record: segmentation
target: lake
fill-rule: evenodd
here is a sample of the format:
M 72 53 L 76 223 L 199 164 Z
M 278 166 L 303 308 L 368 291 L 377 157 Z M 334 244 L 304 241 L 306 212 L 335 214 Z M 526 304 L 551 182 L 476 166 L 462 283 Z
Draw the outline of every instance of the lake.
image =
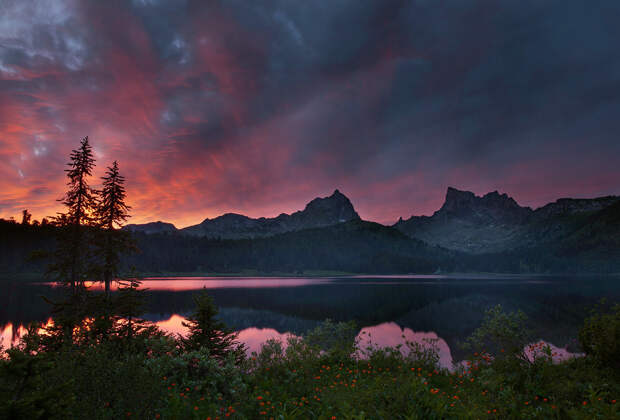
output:
M 201 277 L 145 278 L 142 286 L 148 289 L 146 318 L 169 332 L 183 334 L 182 320 L 193 308 L 192 295 L 206 288 L 220 308 L 220 319 L 239 332 L 239 338 L 253 351 L 257 351 L 265 340 L 303 334 L 327 318 L 337 321 L 356 320 L 363 345 L 393 346 L 408 340 L 426 345 L 432 339 L 439 351 L 442 365 L 447 367 L 464 357 L 459 345 L 481 322 L 486 308 L 499 304 L 510 311 L 519 309 L 526 313 L 530 327 L 537 338 L 551 344 L 560 359 L 578 350 L 576 339 L 580 325 L 594 304 L 603 298 L 616 302 L 620 301 L 620 277 L 574 277 L 483 275 L 442 276 L 410 275 L 406 276 L 362 276 L 313 278 Z M 60 289 L 49 283 L 23 283 L 4 280 L 0 303 L 0 338 L 5 347 L 17 341 L 24 331 L 24 326 L 34 321 L 44 324 L 50 319 L 49 306 L 40 296 L 59 297 Z

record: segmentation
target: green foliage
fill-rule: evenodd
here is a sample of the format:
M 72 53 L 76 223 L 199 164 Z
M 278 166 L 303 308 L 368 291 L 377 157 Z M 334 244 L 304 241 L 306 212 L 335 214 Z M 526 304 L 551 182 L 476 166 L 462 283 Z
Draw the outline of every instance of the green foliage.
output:
M 49 374 L 49 380 L 63 382 L 67 377 L 71 377 L 71 387 L 67 394 L 75 398 L 70 407 L 71 415 L 67 418 L 125 418 L 129 412 L 138 418 L 150 418 L 161 401 L 161 388 L 160 379 L 154 373 L 145 367 L 146 352 L 139 352 L 135 349 L 146 345 L 142 342 L 134 345 L 125 342 L 121 348 L 113 343 L 104 343 L 100 345 L 69 349 L 58 354 L 55 359 L 55 369 Z
M 473 332 L 464 345 L 465 348 L 475 352 L 475 355 L 489 353 L 494 353 L 496 358 L 503 360 L 515 360 L 519 362 L 527 362 L 528 358 L 525 351 L 527 345 L 532 339 L 531 335 L 527 329 L 525 324 L 527 318 L 523 312 L 519 311 L 511 313 L 505 313 L 501 305 L 497 305 L 487 310 L 481 326 Z
M 582 328 L 579 333 L 579 339 L 582 347 L 586 354 L 596 360 L 603 366 L 608 366 L 613 368 L 615 372 L 620 372 L 620 304 L 616 304 L 607 312 L 596 311 L 589 317 L 585 320 Z
M 236 353 L 231 351 L 222 359 L 213 357 L 207 348 L 202 348 L 197 350 L 183 351 L 175 351 L 170 354 L 162 354 L 157 357 L 153 357 L 146 361 L 146 366 L 160 377 L 166 379 L 167 383 L 183 384 L 184 387 L 188 387 L 193 391 L 232 398 L 244 393 L 246 389 L 246 384 L 243 379 L 244 372 L 239 366 Z
M 267 342 L 258 353 L 239 363 L 234 350 L 216 358 L 205 346 L 187 350 L 179 340 L 150 330 L 134 335 L 98 342 L 76 342 L 51 352 L 35 352 L 38 332 L 34 328 L 21 346 L 9 351 L 6 359 L 0 362 L 0 417 L 33 418 L 171 418 L 175 419 L 214 418 L 370 419 L 380 418 L 401 419 L 572 418 L 576 419 L 617 418 L 620 413 L 616 404 L 620 389 L 619 379 L 589 356 L 555 364 L 543 354 L 527 363 L 512 364 L 513 372 L 506 370 L 506 360 L 488 352 L 482 355 L 478 353 L 453 372 L 441 369 L 433 362 L 438 360 L 432 349 L 407 344 L 415 354 L 403 354 L 400 348 L 368 348 L 361 358 L 352 325 L 328 321 L 303 338 L 291 337 L 284 343 L 274 340 Z M 498 337 L 503 343 L 507 335 L 491 333 L 498 319 L 508 320 L 517 331 L 520 317 L 493 308 L 477 337 Z M 490 343 L 493 349 L 500 343 Z
M 68 383 L 64 381 L 60 382 L 48 382 L 49 374 L 55 367 L 54 363 L 45 356 L 37 356 L 18 348 L 13 348 L 6 351 L 7 359 L 0 359 L 0 418 L 15 419 L 30 419 L 65 418 L 69 406 L 74 400 L 73 396 L 67 393 Z
M 354 354 L 357 348 L 358 343 L 357 336 L 357 327 L 354 321 L 334 323 L 330 319 L 326 319 L 323 323 L 307 333 L 304 337 L 304 342 L 309 346 L 324 352 L 324 357 L 334 361 L 334 362 L 351 358 Z
M 113 333 L 117 336 L 130 338 L 153 329 L 152 325 L 139 317 L 144 313 L 144 295 L 145 289 L 140 289 L 141 281 L 135 277 L 123 280 L 119 280 L 119 284 L 116 297 L 112 304 L 114 327 Z

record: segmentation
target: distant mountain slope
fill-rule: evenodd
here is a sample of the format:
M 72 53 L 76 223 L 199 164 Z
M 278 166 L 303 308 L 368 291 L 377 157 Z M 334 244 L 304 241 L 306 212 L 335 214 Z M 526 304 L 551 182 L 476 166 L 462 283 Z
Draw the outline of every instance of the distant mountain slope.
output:
M 555 244 L 556 252 L 560 255 L 570 257 L 588 258 L 589 259 L 596 258 L 604 260 L 611 259 L 620 259 L 620 199 L 613 204 L 596 211 L 588 212 L 582 219 L 575 223 L 575 228 L 558 240 Z
M 268 237 L 238 240 L 226 240 L 177 235 L 155 235 L 135 234 L 142 253 L 126 257 L 125 263 L 129 266 L 136 266 L 139 271 L 186 272 L 224 272 L 229 271 L 236 272 L 246 269 L 253 269 L 267 272 L 272 271 L 301 272 L 305 270 L 326 270 L 356 272 L 380 272 L 384 273 L 433 272 L 439 270 L 449 270 L 452 266 L 454 253 L 435 247 L 429 246 L 421 241 L 409 238 L 395 229 L 375 223 L 357 220 L 334 225 L 288 232 Z
M 500 194 L 496 191 L 480 197 L 466 191 L 462 191 L 449 187 L 447 191 L 445 201 L 441 208 L 431 216 L 413 216 L 406 220 L 399 220 L 394 227 L 409 236 L 436 245 L 451 249 L 472 253 L 483 253 L 493 251 L 501 251 L 513 247 L 518 240 L 524 226 L 532 212 L 530 208 L 520 206 L 511 198 L 504 194 Z
M 123 229 L 128 230 L 134 232 L 140 232 L 148 234 L 163 233 L 168 233 L 177 232 L 178 230 L 173 224 L 160 221 L 141 224 L 130 224 L 126 225 Z
M 448 188 L 443 206 L 431 216 L 414 216 L 406 220 L 400 220 L 393 226 L 410 237 L 450 249 L 476 254 L 495 253 L 516 249 L 552 244 L 556 245 L 577 230 L 592 222 L 591 216 L 619 202 L 620 197 L 611 196 L 592 199 L 561 199 L 535 210 L 519 206 L 515 200 L 505 194 L 493 192 L 480 197 L 470 192 Z M 600 230 L 601 235 L 606 234 Z
M 436 246 L 408 236 L 395 228 L 359 220 L 352 220 L 327 226 L 296 230 L 273 235 L 246 239 L 222 239 L 178 234 L 169 224 L 153 224 L 156 234 L 148 227 L 132 230 L 141 252 L 123 257 L 124 269 L 134 267 L 142 273 L 189 273 L 222 272 L 237 273 L 247 269 L 262 272 L 301 272 L 313 270 L 378 273 L 493 272 L 528 273 L 620 273 L 620 200 L 614 197 L 591 200 L 560 200 L 533 211 L 513 204 L 508 197 L 495 193 L 482 197 L 455 193 L 433 217 L 422 218 L 427 236 L 444 240 L 437 232 L 448 237 L 445 243 L 458 245 L 464 233 L 447 229 L 466 226 L 468 246 L 477 240 L 476 232 L 483 232 L 502 247 L 493 248 L 487 240 L 487 252 L 469 253 Z M 57 229 L 53 226 L 23 225 L 0 219 L 0 274 L 43 272 L 48 261 L 29 259 L 32 250 L 53 250 Z M 502 229 L 513 235 L 503 237 Z
M 311 228 L 328 226 L 353 220 L 361 220 L 348 198 L 336 189 L 331 196 L 323 198 L 315 198 L 306 205 L 305 209 L 291 214 L 281 214 L 274 218 L 251 218 L 240 214 L 228 213 L 213 219 L 205 219 L 202 223 L 178 230 L 179 234 L 200 237 L 228 239 L 243 239 L 272 236 L 281 233 Z M 140 225 L 128 225 L 126 229 L 149 234 L 153 233 L 172 232 L 177 231 L 172 224 L 159 222 Z

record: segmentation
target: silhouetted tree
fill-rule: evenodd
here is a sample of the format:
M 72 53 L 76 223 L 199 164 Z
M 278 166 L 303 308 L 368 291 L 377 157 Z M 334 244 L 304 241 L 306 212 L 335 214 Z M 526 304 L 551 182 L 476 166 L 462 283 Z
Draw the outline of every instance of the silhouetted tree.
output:
M 78 149 L 73 150 L 70 156 L 69 169 L 65 169 L 68 179 L 67 184 L 69 188 L 61 202 L 66 208 L 66 212 L 60 213 L 53 219 L 53 223 L 57 228 L 56 248 L 51 255 L 52 262 L 47 269 L 47 274 L 54 276 L 56 281 L 68 287 L 70 294 L 66 300 L 55 302 L 48 300 L 53 306 L 54 325 L 46 328 L 50 338 L 50 347 L 60 346 L 66 343 L 73 343 L 75 326 L 79 327 L 88 314 L 84 283 L 86 279 L 96 271 L 92 255 L 92 232 L 90 228 L 94 225 L 93 214 L 97 206 L 96 193 L 89 185 L 87 178 L 91 176 L 94 165 L 92 149 L 88 141 L 88 137 L 84 137 L 81 141 Z
M 147 289 L 140 289 L 141 282 L 137 277 L 119 281 L 118 294 L 114 306 L 116 319 L 115 321 L 116 329 L 115 333 L 121 338 L 130 339 L 149 327 L 149 323 L 140 318 L 144 311 L 144 294 Z
M 23 225 L 27 225 L 30 224 L 31 217 L 32 217 L 31 213 L 29 213 L 27 209 L 24 209 L 22 212 L 22 220 L 21 224 Z
M 103 260 L 102 269 L 106 296 L 109 297 L 110 285 L 113 278 L 118 275 L 120 258 L 121 254 L 134 248 L 131 238 L 129 233 L 116 228 L 122 226 L 129 216 L 130 207 L 125 202 L 126 194 L 124 186 L 124 177 L 120 175 L 117 161 L 114 161 L 112 166 L 108 168 L 103 180 L 103 187 L 100 193 L 99 203 L 96 212 L 97 223 L 100 228 L 101 239 L 96 243 Z
M 194 313 L 187 317 L 187 321 L 181 324 L 189 329 L 188 336 L 180 338 L 185 350 L 197 350 L 201 348 L 207 348 L 212 356 L 220 360 L 226 358 L 229 354 L 233 354 L 236 360 L 240 361 L 243 359 L 245 351 L 244 345 L 237 342 L 238 334 L 232 331 L 221 321 L 217 319 L 218 309 L 211 297 L 203 290 L 201 293 L 194 296 L 194 301 L 196 306 Z
M 69 188 L 61 202 L 68 210 L 64 213 L 59 213 L 54 222 L 60 229 L 60 235 L 54 263 L 50 266 L 48 272 L 55 274 L 59 282 L 70 285 L 73 296 L 83 289 L 83 283 L 87 276 L 92 273 L 92 267 L 89 260 L 91 247 L 89 241 L 87 227 L 93 226 L 93 214 L 97 206 L 96 193 L 89 185 L 88 179 L 92 174 L 94 163 L 92 148 L 88 141 L 88 137 L 84 137 L 81 141 L 78 149 L 73 150 L 70 156 L 69 169 L 65 170 L 69 179 L 67 183 Z

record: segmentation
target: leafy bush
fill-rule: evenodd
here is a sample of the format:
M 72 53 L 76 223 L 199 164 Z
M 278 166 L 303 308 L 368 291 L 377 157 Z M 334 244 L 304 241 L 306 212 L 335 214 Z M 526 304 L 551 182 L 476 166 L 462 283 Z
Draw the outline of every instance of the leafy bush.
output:
M 583 322 L 584 324 L 579 333 L 579 341 L 585 353 L 597 361 L 603 366 L 608 366 L 613 368 L 615 372 L 620 372 L 620 304 L 616 304 L 609 312 L 595 312 Z
M 528 361 L 525 351 L 525 347 L 531 340 L 531 336 L 528 331 L 525 324 L 527 318 L 523 312 L 519 311 L 511 313 L 505 313 L 501 305 L 497 305 L 487 310 L 482 323 L 480 327 L 476 329 L 464 344 L 465 348 L 475 352 L 474 357 L 479 354 L 494 353 L 496 358 L 503 359 L 517 359 L 520 361 Z
M 357 349 L 358 342 L 357 337 L 357 328 L 354 321 L 335 323 L 328 319 L 321 324 L 309 332 L 304 337 L 304 343 L 311 347 L 324 351 L 329 359 L 336 361 L 349 359 L 353 355 Z

